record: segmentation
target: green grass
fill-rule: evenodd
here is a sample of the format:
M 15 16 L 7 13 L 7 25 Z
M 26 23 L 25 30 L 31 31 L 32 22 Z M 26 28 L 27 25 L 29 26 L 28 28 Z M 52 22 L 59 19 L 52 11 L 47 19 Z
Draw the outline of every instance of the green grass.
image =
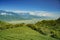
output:
M 24 27 L 20 27 L 12 28 L 4 30 L 0 30 L 0 40 L 57 40 L 48 36 L 45 36 L 34 30 L 33 30 L 30 28 L 26 26 L 22 26 Z

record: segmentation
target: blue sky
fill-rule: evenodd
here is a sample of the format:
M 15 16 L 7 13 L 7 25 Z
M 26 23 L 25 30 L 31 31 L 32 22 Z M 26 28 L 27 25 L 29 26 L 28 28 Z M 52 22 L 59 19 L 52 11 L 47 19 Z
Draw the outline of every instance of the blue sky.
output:
M 56 16 L 60 15 L 60 0 L 0 0 L 0 10 L 11 10 L 11 11 L 15 10 L 28 11 L 43 11 L 50 12 L 54 12 L 53 15 L 54 13 L 58 15 Z

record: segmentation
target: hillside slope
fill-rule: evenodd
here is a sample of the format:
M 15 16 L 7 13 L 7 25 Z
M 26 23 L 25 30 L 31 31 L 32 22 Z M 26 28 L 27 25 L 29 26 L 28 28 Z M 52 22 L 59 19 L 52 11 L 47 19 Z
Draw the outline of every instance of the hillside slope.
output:
M 8 29 L 0 31 L 0 40 L 54 40 L 56 39 L 46 36 L 42 35 L 39 33 L 26 26 L 24 27 L 20 27 Z
M 0 22 L 0 40 L 60 40 L 60 18 L 56 20 L 46 20 L 40 21 L 34 24 L 27 24 L 23 23 L 19 24 L 11 24 L 1 21 Z

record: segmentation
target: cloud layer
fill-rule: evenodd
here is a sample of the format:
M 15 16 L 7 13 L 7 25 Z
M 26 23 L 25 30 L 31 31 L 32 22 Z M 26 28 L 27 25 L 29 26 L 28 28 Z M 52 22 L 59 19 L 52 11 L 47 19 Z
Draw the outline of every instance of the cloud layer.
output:
M 52 17 L 56 17 L 54 18 L 59 17 L 60 17 L 60 12 L 54 12 L 42 11 L 24 11 L 18 10 L 14 10 L 11 12 L 20 13 L 28 13 L 32 15 L 41 16 Z

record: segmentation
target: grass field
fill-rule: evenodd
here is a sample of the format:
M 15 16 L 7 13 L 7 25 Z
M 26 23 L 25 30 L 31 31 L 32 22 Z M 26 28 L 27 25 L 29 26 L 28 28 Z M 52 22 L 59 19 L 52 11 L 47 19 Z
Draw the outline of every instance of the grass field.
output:
M 33 30 L 30 28 L 26 26 L 21 27 L 13 28 L 12 28 L 0 31 L 0 40 L 57 40 L 53 38 L 50 38 L 52 37 L 42 35 L 38 32 L 34 30 Z

